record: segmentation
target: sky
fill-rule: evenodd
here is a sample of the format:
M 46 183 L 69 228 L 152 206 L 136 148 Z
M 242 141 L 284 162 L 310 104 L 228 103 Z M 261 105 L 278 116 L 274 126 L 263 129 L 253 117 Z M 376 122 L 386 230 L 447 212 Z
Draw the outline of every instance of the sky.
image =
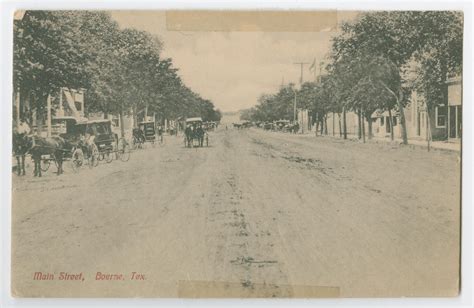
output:
M 263 94 L 276 92 L 283 83 L 298 83 L 302 68 L 294 62 L 306 62 L 310 63 L 322 61 L 330 49 L 331 37 L 335 35 L 336 28 L 323 28 L 318 31 L 292 32 L 242 31 L 180 31 L 167 24 L 165 11 L 113 11 L 112 16 L 122 28 L 134 28 L 147 31 L 161 39 L 163 44 L 162 56 L 172 58 L 174 66 L 179 69 L 178 73 L 185 84 L 202 97 L 211 100 L 217 108 L 224 112 L 235 111 L 251 107 L 257 104 L 258 97 Z M 338 21 L 351 19 L 356 16 L 356 12 L 337 12 Z M 309 71 L 309 65 L 305 65 L 303 71 L 303 81 L 314 80 L 315 74 Z M 178 24 L 178 28 L 183 25 Z

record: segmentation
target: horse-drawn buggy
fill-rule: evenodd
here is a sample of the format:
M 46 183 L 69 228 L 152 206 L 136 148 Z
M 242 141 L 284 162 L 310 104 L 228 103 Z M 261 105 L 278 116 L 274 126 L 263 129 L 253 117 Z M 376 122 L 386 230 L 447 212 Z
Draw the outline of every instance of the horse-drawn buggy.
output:
M 204 129 L 209 132 L 210 131 L 214 131 L 217 127 L 217 122 L 211 121 L 207 121 L 209 122 L 204 122 L 203 125 Z
M 154 148 L 157 140 L 156 136 L 155 121 L 145 121 L 139 123 L 137 128 L 134 128 L 132 134 L 132 145 L 133 149 L 137 149 L 142 148 L 146 143 L 150 143 Z
M 112 162 L 114 158 L 124 161 L 128 161 L 130 157 L 130 149 L 125 139 L 119 138 L 112 130 L 111 120 L 104 119 L 98 120 L 77 120 L 71 117 L 55 118 L 55 121 L 60 121 L 65 123 L 66 132 L 58 134 L 66 141 L 66 144 L 69 148 L 70 157 L 65 157 L 70 158 L 73 169 L 76 169 L 86 163 L 91 167 L 97 166 L 100 161 L 104 160 L 108 163 Z
M 104 160 L 109 164 L 114 158 L 119 158 L 123 161 L 128 161 L 130 154 L 127 144 L 123 138 L 119 138 L 112 130 L 111 120 L 90 120 L 78 121 L 74 119 L 66 120 L 66 132 L 58 135 L 63 138 L 70 147 L 71 159 L 73 167 L 81 167 L 86 160 L 90 167 L 97 166 L 100 160 Z
M 97 120 L 77 119 L 74 117 L 58 117 L 53 119 L 53 125 L 56 129 L 56 135 L 49 137 L 33 136 L 21 134 L 15 134 L 14 139 L 16 156 L 23 156 L 30 153 L 34 162 L 35 172 L 35 176 L 41 176 L 41 171 L 47 171 L 53 161 L 57 166 L 58 170 L 58 174 L 62 173 L 62 164 L 64 160 L 70 160 L 73 171 L 86 164 L 90 167 L 96 167 L 101 159 L 109 163 L 115 158 L 124 161 L 128 161 L 130 157 L 130 150 L 128 144 L 124 138 L 119 138 L 113 133 L 110 120 Z
M 186 119 L 186 124 L 184 142 L 185 147 L 203 147 L 204 145 L 209 146 L 209 139 L 208 134 L 203 125 L 202 117 L 194 117 Z
M 265 122 L 262 126 L 264 130 L 274 130 L 274 129 L 276 125 L 274 123 L 270 122 Z

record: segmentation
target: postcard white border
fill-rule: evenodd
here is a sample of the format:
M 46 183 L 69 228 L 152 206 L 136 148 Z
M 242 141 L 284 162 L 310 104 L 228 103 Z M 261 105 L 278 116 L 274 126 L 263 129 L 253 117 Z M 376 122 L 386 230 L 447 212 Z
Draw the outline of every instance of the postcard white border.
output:
M 335 307 L 356 306 L 368 306 L 419 307 L 423 306 L 454 307 L 473 307 L 472 291 L 473 215 L 472 207 L 474 203 L 473 193 L 474 175 L 473 153 L 474 137 L 473 121 L 463 120 L 463 161 L 462 176 L 463 184 L 462 195 L 463 199 L 462 216 L 462 283 L 460 296 L 456 298 L 338 299 L 330 300 L 322 299 L 301 300 L 297 299 L 285 300 L 193 300 L 171 299 L 15 299 L 10 296 L 11 212 L 11 123 L 12 63 L 12 29 L 13 12 L 18 9 L 78 9 L 125 10 L 138 9 L 142 10 L 161 9 L 323 9 L 358 10 L 464 10 L 464 23 L 463 85 L 463 115 L 465 119 L 474 116 L 474 108 L 472 102 L 472 61 L 473 57 L 472 40 L 473 29 L 472 16 L 472 3 L 468 1 L 432 1 L 428 0 L 384 1 L 351 0 L 341 1 L 280 1 L 274 0 L 246 1 L 212 1 L 208 0 L 192 1 L 179 0 L 169 1 L 136 0 L 132 1 L 120 0 L 85 1 L 49 0 L 0 1 L 0 47 L 1 74 L 0 85 L 0 97 L 2 101 L 0 113 L 1 139 L 0 165 L 1 181 L 1 222 L 0 233 L 2 241 L 0 278 L 1 290 L 1 303 L 3 307 L 61 307 L 65 306 L 86 307 L 95 306 L 118 307 L 157 306 L 186 307 L 190 306 L 203 307 L 235 307 L 239 306 L 296 307 L 331 306 Z

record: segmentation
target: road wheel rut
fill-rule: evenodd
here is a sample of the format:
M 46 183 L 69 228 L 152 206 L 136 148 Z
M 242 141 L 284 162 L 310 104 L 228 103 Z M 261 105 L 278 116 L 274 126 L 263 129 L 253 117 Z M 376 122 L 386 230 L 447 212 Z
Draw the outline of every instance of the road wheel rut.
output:
M 260 214 L 255 207 L 258 197 L 254 195 L 252 190 L 245 184 L 248 179 L 243 176 L 242 170 L 246 168 L 242 163 L 247 163 L 250 155 L 245 149 L 245 145 L 237 134 L 233 132 L 225 134 L 219 154 L 216 159 L 224 161 L 216 163 L 224 167 L 218 171 L 225 177 L 222 181 L 217 178 L 213 185 L 214 189 L 209 207 L 209 222 L 212 230 L 222 230 L 217 234 L 213 234 L 209 242 L 217 243 L 214 258 L 216 266 L 216 275 L 215 280 L 229 282 L 239 282 L 243 288 L 254 289 L 256 284 L 266 285 L 266 291 L 271 296 L 281 297 L 288 296 L 287 289 L 280 289 L 277 285 L 288 285 L 288 280 L 282 269 L 281 262 L 273 251 L 275 236 L 262 222 Z M 224 270 L 220 272 L 218 263 Z
M 212 148 L 183 148 L 181 137 L 169 137 L 165 146 L 133 152 L 128 163 L 118 161 L 58 177 L 48 173 L 41 179 L 13 177 L 12 241 L 12 273 L 16 294 L 34 296 L 127 296 L 131 295 L 170 297 L 185 295 L 183 286 L 213 288 L 213 283 L 240 291 L 234 294 L 274 297 L 292 296 L 297 285 L 309 288 L 335 287 L 342 296 L 371 296 L 383 293 L 392 296 L 410 296 L 413 289 L 429 294 L 452 294 L 450 287 L 456 285 L 459 255 L 459 201 L 458 162 L 446 154 L 413 152 L 407 149 L 393 150 L 373 146 L 255 130 L 221 129 L 210 134 Z M 38 282 L 30 279 L 35 271 L 52 272 L 69 271 L 83 272 L 89 282 L 70 288 L 59 281 Z M 107 283 L 93 280 L 96 271 L 115 273 L 143 272 L 148 278 L 144 283 Z

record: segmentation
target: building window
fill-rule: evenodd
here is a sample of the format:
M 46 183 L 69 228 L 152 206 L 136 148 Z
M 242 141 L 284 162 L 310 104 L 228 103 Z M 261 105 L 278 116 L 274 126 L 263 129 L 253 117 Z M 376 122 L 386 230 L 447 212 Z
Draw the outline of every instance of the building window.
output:
M 392 117 L 392 121 L 394 127 L 395 126 L 397 125 L 397 117 Z
M 446 106 L 437 106 L 435 109 L 436 127 L 439 128 L 445 128 L 446 126 L 447 108 Z
M 380 120 L 380 125 L 383 126 L 384 126 L 384 117 L 381 117 Z

